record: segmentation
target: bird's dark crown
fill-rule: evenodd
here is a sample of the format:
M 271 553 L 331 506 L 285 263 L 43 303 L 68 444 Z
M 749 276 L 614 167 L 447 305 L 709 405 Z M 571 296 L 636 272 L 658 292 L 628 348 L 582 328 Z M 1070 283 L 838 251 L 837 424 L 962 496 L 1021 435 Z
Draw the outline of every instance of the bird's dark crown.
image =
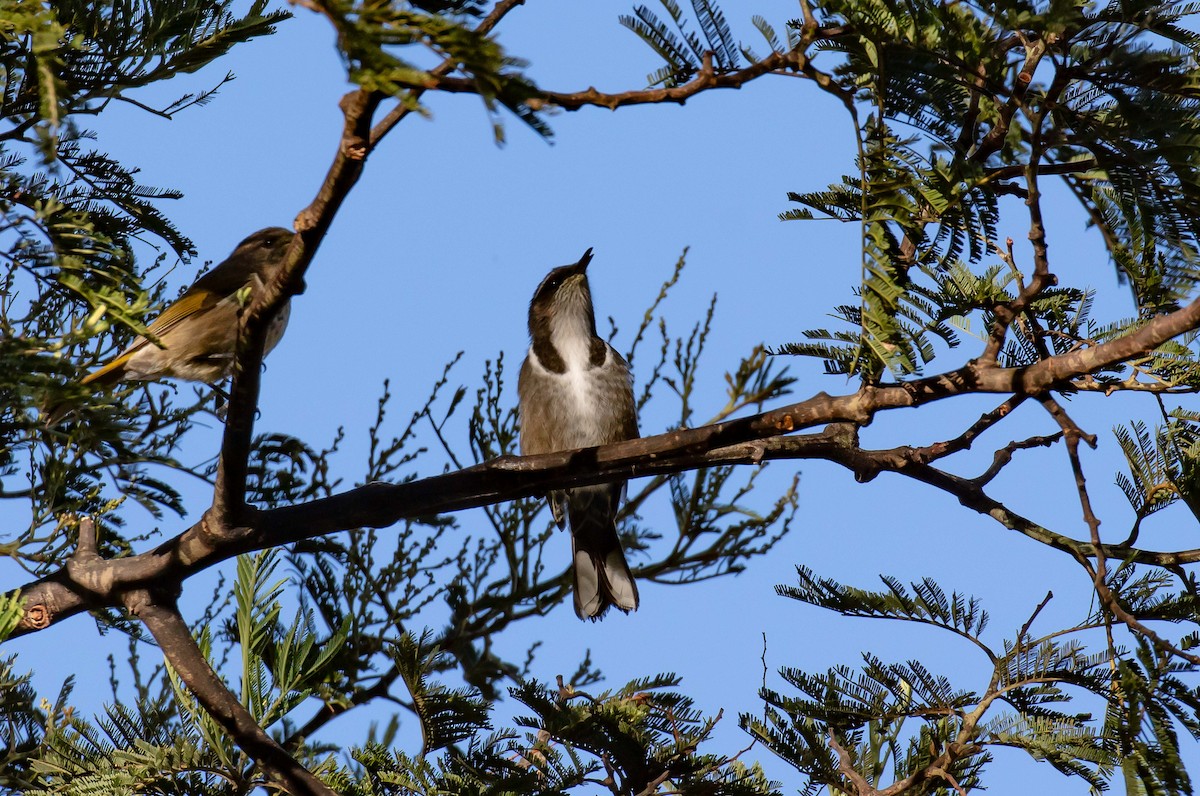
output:
M 544 279 L 535 292 L 529 308 L 529 328 L 533 352 L 543 367 L 555 373 L 565 373 L 566 365 L 552 340 L 555 319 L 574 318 L 582 323 L 582 330 L 590 336 L 592 367 L 603 363 L 607 354 L 607 346 L 596 334 L 594 314 L 590 291 L 586 278 L 586 270 L 592 258 L 592 251 L 590 247 L 576 264 L 554 268 Z M 581 325 L 568 323 L 569 334 L 576 334 Z M 564 285 L 571 285 L 564 291 Z
M 553 269 L 543 280 L 535 292 L 529 307 L 529 331 L 536 345 L 548 346 L 551 327 L 551 318 L 562 310 L 561 301 L 557 299 L 560 289 L 574 276 L 582 277 L 582 300 L 578 306 L 587 314 L 587 325 L 594 330 L 594 320 L 590 294 L 586 279 L 586 269 L 592 258 L 592 251 L 590 247 L 577 263 Z
M 269 250 L 279 248 L 281 244 L 286 245 L 294 236 L 293 231 L 280 227 L 268 227 L 253 233 L 238 244 L 237 250 L 259 248 Z
M 568 277 L 578 274 L 586 275 L 586 270 L 592 258 L 593 249 L 589 248 L 577 263 L 555 268 L 547 275 L 539 285 L 533 296 L 531 306 L 549 302 Z

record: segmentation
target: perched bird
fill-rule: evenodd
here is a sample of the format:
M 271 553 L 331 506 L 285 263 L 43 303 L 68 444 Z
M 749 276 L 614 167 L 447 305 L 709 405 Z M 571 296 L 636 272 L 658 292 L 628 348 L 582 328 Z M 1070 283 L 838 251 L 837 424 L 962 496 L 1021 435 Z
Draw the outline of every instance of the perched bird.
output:
M 171 378 L 214 383 L 232 374 L 238 333 L 238 315 L 244 296 L 238 296 L 244 288 L 259 289 L 281 261 L 294 233 L 284 228 L 270 227 L 254 233 L 241 242 L 229 257 L 200 278 L 147 327 L 162 347 L 143 337 L 136 339 L 122 354 L 82 379 L 80 383 L 109 386 L 123 380 L 135 381 Z M 279 310 L 268 331 L 264 353 L 268 353 L 279 341 L 288 322 L 290 301 Z
M 528 455 L 603 445 L 639 437 L 630 369 L 621 356 L 604 340 L 597 336 L 591 294 L 585 270 L 593 257 L 590 247 L 576 264 L 553 269 L 538 286 L 529 308 L 530 349 L 518 380 L 522 453 Z M 638 608 L 638 590 L 620 544 L 615 521 L 626 483 L 622 481 L 553 491 L 547 496 L 556 522 L 561 529 L 568 519 L 572 536 L 575 613 L 582 619 L 600 619 L 611 605 L 627 613 Z

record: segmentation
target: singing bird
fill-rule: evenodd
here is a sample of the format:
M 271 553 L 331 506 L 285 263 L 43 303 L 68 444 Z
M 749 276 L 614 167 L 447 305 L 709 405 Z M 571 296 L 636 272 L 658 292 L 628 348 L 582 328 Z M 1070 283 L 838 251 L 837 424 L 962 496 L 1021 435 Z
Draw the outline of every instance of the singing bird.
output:
M 137 338 L 125 351 L 110 362 L 84 377 L 80 383 L 106 387 L 123 380 L 136 381 L 171 378 L 214 383 L 232 374 L 238 333 L 238 316 L 244 296 L 238 296 L 245 288 L 260 289 L 281 261 L 294 233 L 284 228 L 270 227 L 254 233 L 241 242 L 229 257 L 200 278 L 147 327 L 162 347 L 143 337 Z M 268 329 L 264 356 L 279 342 L 287 325 L 290 309 L 290 301 L 281 307 Z
M 528 455 L 603 445 L 639 437 L 630 369 L 622 357 L 596 333 L 594 310 L 586 270 L 593 256 L 590 247 L 576 264 L 553 268 L 537 288 L 529 307 L 530 350 L 521 370 L 518 383 L 522 453 Z M 582 619 L 599 620 L 611 605 L 628 614 L 639 606 L 638 590 L 619 541 L 615 521 L 625 481 L 552 491 L 548 496 L 554 519 L 561 529 L 569 519 L 572 539 L 575 613 Z

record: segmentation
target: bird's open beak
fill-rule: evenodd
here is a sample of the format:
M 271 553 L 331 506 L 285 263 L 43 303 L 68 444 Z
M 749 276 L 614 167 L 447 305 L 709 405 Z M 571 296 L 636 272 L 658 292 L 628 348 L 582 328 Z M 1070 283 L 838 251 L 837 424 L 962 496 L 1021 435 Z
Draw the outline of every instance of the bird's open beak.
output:
M 585 273 L 588 266 L 592 259 L 593 253 L 593 248 L 589 247 L 578 262 L 577 261 L 576 267 L 579 273 Z

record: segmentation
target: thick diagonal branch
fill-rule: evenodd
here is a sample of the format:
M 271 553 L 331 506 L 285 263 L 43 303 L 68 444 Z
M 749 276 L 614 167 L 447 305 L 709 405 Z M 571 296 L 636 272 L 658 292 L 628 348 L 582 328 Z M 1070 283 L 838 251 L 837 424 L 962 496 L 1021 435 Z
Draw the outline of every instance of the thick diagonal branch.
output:
M 157 599 L 147 589 L 128 593 L 126 600 L 128 609 L 141 619 L 154 637 L 172 667 L 208 713 L 238 744 L 242 749 L 294 796 L 337 796 L 336 792 L 324 784 L 270 737 L 215 673 L 192 636 L 191 632 L 172 600 Z
M 217 472 L 212 511 L 207 519 L 207 532 L 219 538 L 237 535 L 244 524 L 245 496 L 248 461 L 259 394 L 259 379 L 267 331 L 270 321 L 287 301 L 304 291 L 304 275 L 341 205 L 359 179 L 370 151 L 407 112 L 403 104 L 372 130 L 373 116 L 386 95 L 379 92 L 358 89 L 345 95 L 339 104 L 344 116 L 344 126 L 333 161 L 315 198 L 296 218 L 294 226 L 298 234 L 292 241 L 285 260 L 271 281 L 255 295 L 243 315 L 234 375 Z M 512 9 L 522 4 L 525 0 L 502 0 L 478 26 L 478 32 L 487 33 Z M 449 71 L 453 64 L 447 60 L 435 73 Z
M 347 94 L 340 103 L 344 116 L 344 129 L 332 164 L 314 200 L 295 220 L 297 236 L 293 238 L 284 261 L 263 290 L 256 292 L 242 316 L 235 369 L 216 478 L 213 507 L 208 520 L 208 532 L 221 536 L 231 535 L 245 524 L 245 491 L 254 420 L 258 405 L 260 373 L 267 332 L 271 320 L 285 303 L 304 289 L 304 274 L 338 210 L 361 174 L 369 148 L 371 121 L 382 95 L 360 89 Z

